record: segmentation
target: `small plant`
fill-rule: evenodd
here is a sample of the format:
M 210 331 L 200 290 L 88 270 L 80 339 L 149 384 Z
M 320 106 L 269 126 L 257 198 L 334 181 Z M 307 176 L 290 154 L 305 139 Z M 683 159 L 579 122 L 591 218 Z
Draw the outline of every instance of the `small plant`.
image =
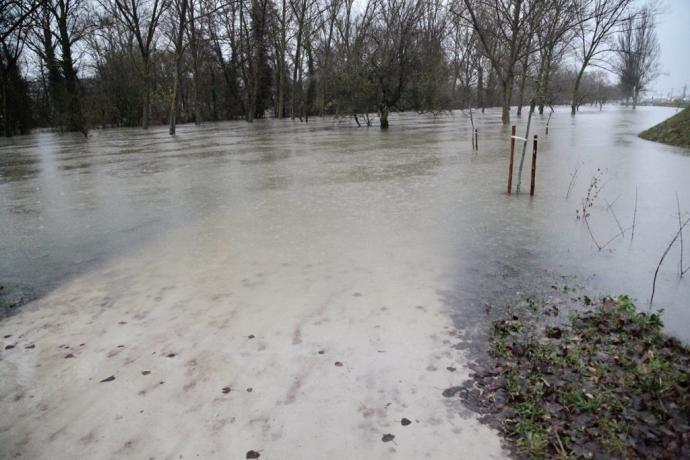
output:
M 471 397 L 485 400 L 492 411 L 487 419 L 502 431 L 519 453 L 530 458 L 683 458 L 690 448 L 687 428 L 690 424 L 690 349 L 663 333 L 660 313 L 638 312 L 629 296 L 605 297 L 599 303 L 587 302 L 585 309 L 572 314 L 567 322 L 542 324 L 530 308 L 512 308 L 507 318 L 494 322 L 490 354 L 494 361 L 482 366 L 474 376 L 474 385 L 468 393 Z
M 590 215 L 590 210 L 594 205 L 603 187 L 602 179 L 605 172 L 598 168 L 597 167 L 596 173 L 593 175 L 585 197 L 582 201 L 582 205 L 580 209 L 576 210 L 576 218 L 579 220 L 588 218 Z

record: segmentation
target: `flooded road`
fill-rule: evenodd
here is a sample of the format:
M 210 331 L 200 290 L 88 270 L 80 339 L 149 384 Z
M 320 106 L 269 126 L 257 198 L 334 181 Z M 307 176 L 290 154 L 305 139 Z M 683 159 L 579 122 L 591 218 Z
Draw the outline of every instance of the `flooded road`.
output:
M 461 408 L 439 397 L 442 390 L 467 378 L 466 358 L 457 342 L 475 327 L 483 304 L 557 283 L 577 283 L 596 293 L 629 293 L 647 307 L 655 265 L 677 229 L 676 192 L 683 212 L 690 210 L 690 151 L 639 140 L 635 134 L 675 113 L 673 109 L 643 108 L 634 111 L 610 108 L 601 112 L 586 109 L 574 119 L 563 109 L 552 117 L 548 136 L 544 135 L 545 116 L 534 123 L 540 139 L 536 197 L 505 195 L 509 128 L 502 127 L 498 110 L 478 116 L 480 150 L 471 153 L 469 120 L 461 113 L 437 118 L 406 114 L 393 118 L 390 131 L 350 127 L 349 122 L 313 119 L 308 125 L 278 120 L 182 126 L 174 139 L 163 129 L 94 131 L 89 138 L 45 133 L 17 139 L 0 149 L 0 281 L 8 285 L 34 288 L 40 298 L 0 323 L 3 340 L 0 392 L 0 457 L 22 454 L 31 458 L 116 457 L 242 457 L 249 449 L 260 451 L 263 458 L 452 458 L 462 451 L 469 457 L 504 456 L 497 435 Z M 690 280 L 679 280 L 677 247 L 660 270 L 654 307 L 663 307 L 668 330 L 687 341 L 690 337 Z M 583 222 L 575 219 L 591 180 L 599 169 L 604 186 L 591 210 L 590 229 L 601 245 L 619 232 L 616 217 L 624 228 L 631 225 L 638 193 L 636 228 L 599 251 Z M 529 190 L 528 163 L 523 174 L 523 191 Z M 573 190 L 566 200 L 571 175 L 577 169 Z M 414 422 L 401 427 L 402 416 Z M 395 441 L 381 442 L 389 432 Z

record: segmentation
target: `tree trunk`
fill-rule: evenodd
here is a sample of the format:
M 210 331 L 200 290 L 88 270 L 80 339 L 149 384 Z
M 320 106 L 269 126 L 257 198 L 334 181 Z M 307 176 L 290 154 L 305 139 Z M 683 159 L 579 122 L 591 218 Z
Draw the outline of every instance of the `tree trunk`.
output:
M 191 4 L 189 19 L 190 41 L 190 50 L 192 57 L 192 68 L 193 72 L 192 79 L 192 88 L 194 121 L 195 125 L 199 125 L 202 121 L 198 79 L 200 74 L 199 65 L 199 48 L 198 33 L 196 27 L 195 13 L 193 4 Z
M 178 100 L 179 72 L 176 72 L 174 76 L 173 86 L 171 94 L 170 110 L 169 115 L 169 135 L 175 135 L 176 131 L 176 123 Z
M 3 117 L 3 121 L 4 135 L 7 137 L 12 137 L 13 133 L 13 129 L 11 127 L 11 123 L 9 115 L 8 105 L 7 98 L 7 83 L 6 72 L 3 64 L 1 71 L 2 71 L 1 79 L 3 108 L 2 106 Z
M 298 77 L 299 73 L 300 61 L 301 43 L 303 28 L 303 24 L 301 20 L 298 26 L 298 31 L 296 41 L 295 57 L 294 61 L 293 76 L 292 88 L 291 95 L 291 105 L 290 109 L 291 113 L 291 119 L 294 120 L 296 112 L 296 95 L 298 84 L 299 83 L 301 89 L 301 79 L 298 83 Z
M 188 0 L 181 0 L 179 15 L 179 21 L 176 40 L 175 43 L 175 72 L 171 97 L 169 121 L 169 134 L 174 135 L 176 131 L 176 121 L 178 108 L 179 90 L 179 84 L 182 68 L 183 46 L 183 41 L 185 25 L 187 14 L 187 10 Z
M 526 82 L 526 75 L 524 72 L 521 76 L 519 87 L 518 102 L 517 113 L 516 111 L 517 116 L 521 116 L 522 115 L 522 111 L 524 99 L 524 93 Z
M 58 18 L 59 42 L 62 55 L 61 62 L 65 83 L 66 96 L 67 98 L 66 115 L 63 119 L 67 120 L 66 128 L 70 131 L 79 131 L 87 135 L 81 104 L 79 90 L 78 79 L 71 52 L 71 45 L 72 43 L 67 22 L 67 11 L 62 11 Z
M 507 126 L 510 122 L 510 109 L 512 96 L 513 82 L 514 77 L 510 74 L 503 84 L 503 92 L 502 115 L 502 123 Z
M 485 92 L 483 82 L 483 70 L 480 66 L 478 69 L 478 78 L 477 89 L 480 109 L 483 114 L 485 110 Z
M 142 129 L 148 130 L 149 126 L 150 100 L 150 69 L 149 58 L 147 55 L 143 60 L 143 82 L 144 92 L 143 97 L 142 120 Z
M 571 115 L 576 115 L 578 105 L 577 101 L 579 90 L 579 88 L 581 81 L 587 62 L 585 61 L 578 74 L 575 81 L 572 98 L 571 103 Z
M 383 129 L 387 129 L 389 126 L 388 117 L 389 113 L 389 109 L 387 105 L 386 104 L 382 104 L 381 103 L 379 112 L 380 122 L 380 128 Z
M 278 118 L 284 118 L 285 81 L 286 67 L 285 61 L 286 43 L 286 29 L 287 27 L 286 18 L 287 0 L 283 0 L 282 2 L 281 23 L 281 33 L 278 60 L 278 88 L 277 95 L 278 99 L 277 104 L 277 114 Z

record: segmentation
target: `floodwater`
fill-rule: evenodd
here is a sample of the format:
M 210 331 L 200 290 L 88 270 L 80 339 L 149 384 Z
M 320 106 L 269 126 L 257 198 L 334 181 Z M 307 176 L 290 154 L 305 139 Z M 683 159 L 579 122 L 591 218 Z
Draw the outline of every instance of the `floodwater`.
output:
M 93 131 L 89 137 L 43 133 L 14 139 L 0 150 L 0 284 L 33 289 L 39 298 L 0 323 L 4 343 L 16 346 L 2 352 L 0 394 L 0 457 L 21 453 L 33 458 L 88 456 L 96 457 L 241 456 L 249 449 L 260 451 L 263 458 L 453 458 L 460 450 L 470 457 L 504 456 L 495 433 L 439 394 L 467 377 L 466 358 L 457 341 L 479 327 L 484 303 L 499 303 L 509 296 L 567 284 L 595 294 L 628 293 L 647 309 L 655 266 L 678 227 L 676 193 L 683 215 L 690 211 L 690 151 L 641 140 L 635 134 L 674 114 L 674 108 L 585 109 L 574 119 L 563 108 L 556 111 L 545 136 L 546 117 L 535 117 L 532 131 L 540 136 L 535 197 L 529 197 L 529 159 L 524 166 L 522 195 L 505 194 L 510 129 L 501 126 L 498 110 L 474 115 L 479 132 L 479 152 L 471 152 L 469 119 L 462 113 L 437 117 L 404 114 L 392 117 L 389 131 L 352 127 L 349 120 L 313 119 L 308 124 L 274 120 L 181 126 L 173 139 L 161 128 Z M 690 339 L 690 273 L 678 278 L 680 250 L 671 250 L 658 277 L 654 308 L 663 308 L 667 330 L 685 340 Z M 603 186 L 590 212 L 590 231 L 601 246 L 619 233 L 617 220 L 626 232 L 599 251 L 584 223 L 575 216 L 597 171 Z M 381 442 L 383 433 L 395 434 L 394 442 Z M 408 428 L 400 425 L 401 416 L 414 420 Z M 682 261 L 690 267 L 690 248 Z M 630 229 L 636 209 L 634 239 Z M 575 169 L 572 191 L 565 197 Z M 98 383 L 113 374 L 115 381 Z

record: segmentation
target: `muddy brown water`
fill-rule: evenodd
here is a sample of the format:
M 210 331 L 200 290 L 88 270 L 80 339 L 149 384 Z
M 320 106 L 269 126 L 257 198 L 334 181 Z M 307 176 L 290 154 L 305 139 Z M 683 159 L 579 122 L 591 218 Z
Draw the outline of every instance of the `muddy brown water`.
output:
M 392 263 L 413 279 L 417 269 L 434 269 L 439 297 L 453 314 L 456 326 L 472 328 L 471 309 L 485 302 L 496 302 L 502 295 L 558 282 L 580 284 L 597 293 L 629 293 L 646 309 L 657 261 L 677 228 L 676 192 L 683 212 L 690 211 L 690 150 L 640 140 L 636 134 L 673 114 L 675 109 L 642 107 L 636 111 L 611 106 L 602 111 L 586 108 L 573 118 L 562 108 L 553 115 L 548 136 L 543 132 L 547 117 L 536 117 L 534 132 L 540 136 L 536 197 L 505 195 L 509 128 L 502 126 L 498 110 L 475 115 L 481 145 L 478 153 L 471 152 L 469 119 L 462 113 L 437 117 L 403 114 L 392 116 L 390 130 L 354 128 L 349 120 L 313 119 L 308 123 L 273 120 L 180 126 L 176 137 L 170 137 L 162 126 L 145 132 L 139 129 L 93 130 L 87 140 L 79 135 L 40 133 L 3 142 L 0 153 L 0 285 L 32 287 L 40 297 L 74 277 L 157 241 L 173 230 L 196 225 L 203 237 L 203 221 L 213 216 L 215 225 L 226 226 L 223 238 L 244 240 L 247 232 L 253 233 L 252 244 L 277 240 L 293 260 L 309 261 L 317 251 L 327 251 L 333 266 L 350 264 L 362 252 L 380 269 Z M 672 250 L 660 272 L 654 308 L 663 307 L 667 329 L 687 341 L 690 337 L 690 273 L 681 281 L 678 276 L 679 248 Z M 591 212 L 591 229 L 601 244 L 619 232 L 607 201 L 624 228 L 632 224 L 637 189 L 638 199 L 636 228 L 633 240 L 629 231 L 599 252 L 576 213 L 598 168 L 605 185 Z M 195 259 L 201 263 L 214 244 L 200 246 Z M 690 266 L 690 232 L 686 232 L 684 264 Z M 580 167 L 569 199 L 565 199 L 572 172 Z M 529 191 L 529 161 L 523 173 L 523 191 Z M 521 132 L 524 118 L 517 122 Z

